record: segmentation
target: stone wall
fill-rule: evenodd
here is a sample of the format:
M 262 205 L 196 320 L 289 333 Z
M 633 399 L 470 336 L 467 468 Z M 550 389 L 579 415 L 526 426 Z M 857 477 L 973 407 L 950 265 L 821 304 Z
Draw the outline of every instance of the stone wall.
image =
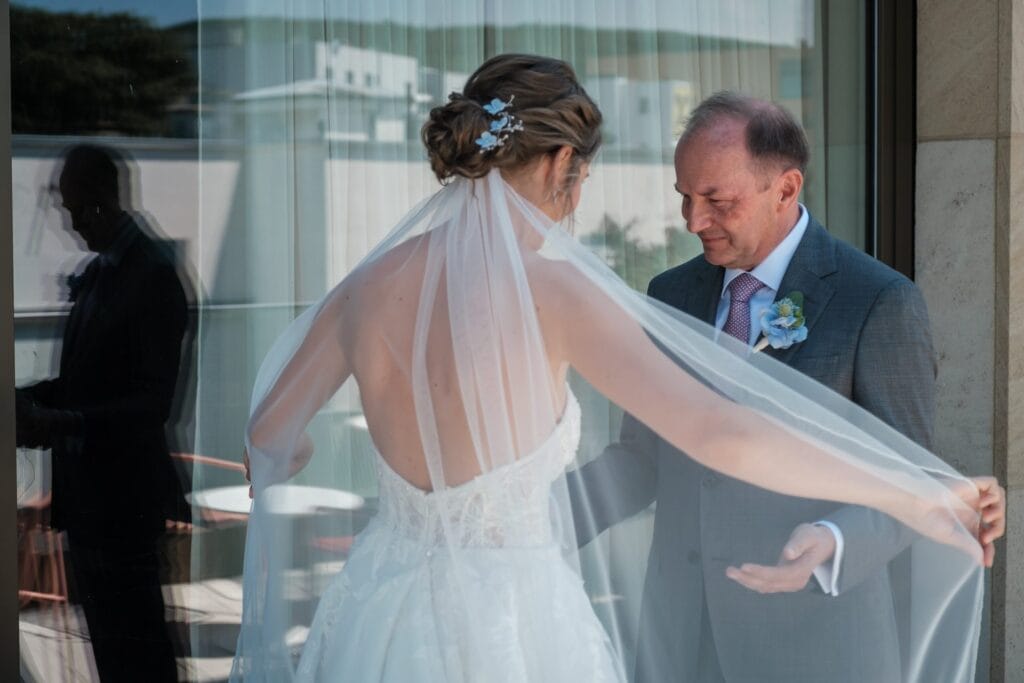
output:
M 939 363 L 939 398 L 936 443 L 937 452 L 964 472 L 996 472 L 1009 491 L 1009 529 L 991 577 L 991 633 L 983 637 L 979 681 L 988 678 L 995 683 L 1024 680 L 1024 252 L 1024 8 L 1024 0 L 922 0 L 918 1 L 917 117 L 918 132 L 915 235 L 915 270 L 931 312 Z

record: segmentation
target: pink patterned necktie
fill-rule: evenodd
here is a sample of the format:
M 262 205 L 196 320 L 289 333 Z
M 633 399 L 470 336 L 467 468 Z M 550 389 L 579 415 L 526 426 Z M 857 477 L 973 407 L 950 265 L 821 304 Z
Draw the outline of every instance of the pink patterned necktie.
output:
M 730 304 L 728 317 L 722 330 L 745 344 L 749 344 L 750 332 L 750 310 L 749 301 L 754 294 L 766 285 L 748 273 L 742 273 L 731 281 L 728 286 L 730 293 Z

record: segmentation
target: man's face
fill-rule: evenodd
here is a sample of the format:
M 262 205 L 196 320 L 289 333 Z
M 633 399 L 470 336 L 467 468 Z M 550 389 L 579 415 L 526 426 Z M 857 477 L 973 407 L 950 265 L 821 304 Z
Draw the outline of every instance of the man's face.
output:
M 779 194 L 774 182 L 779 173 L 758 171 L 746 147 L 744 122 L 731 119 L 716 123 L 677 146 L 675 157 L 676 188 L 682 197 L 682 215 L 689 231 L 701 239 L 706 260 L 713 265 L 746 270 L 756 267 L 785 236 L 786 230 L 780 230 L 778 204 Z
M 70 216 L 72 229 L 79 234 L 91 251 L 98 251 L 102 241 L 102 232 L 96 209 L 96 202 L 84 196 L 72 174 L 62 173 L 59 180 L 59 185 L 63 209 L 67 210 Z

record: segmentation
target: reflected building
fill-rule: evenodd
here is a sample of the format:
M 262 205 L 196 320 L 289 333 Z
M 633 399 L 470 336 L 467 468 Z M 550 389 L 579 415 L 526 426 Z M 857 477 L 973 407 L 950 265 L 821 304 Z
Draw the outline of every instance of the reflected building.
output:
M 280 123 L 282 111 L 289 109 L 295 134 L 304 139 L 318 136 L 329 142 L 386 143 L 402 143 L 418 140 L 420 126 L 428 107 L 434 106 L 438 96 L 422 90 L 431 75 L 412 57 L 334 43 L 318 42 L 313 45 L 314 57 L 314 72 L 310 78 L 298 78 L 284 84 L 243 91 L 234 96 L 236 123 L 245 122 L 247 133 L 265 141 L 283 133 Z M 452 75 L 445 73 L 441 80 L 445 83 L 453 82 Z

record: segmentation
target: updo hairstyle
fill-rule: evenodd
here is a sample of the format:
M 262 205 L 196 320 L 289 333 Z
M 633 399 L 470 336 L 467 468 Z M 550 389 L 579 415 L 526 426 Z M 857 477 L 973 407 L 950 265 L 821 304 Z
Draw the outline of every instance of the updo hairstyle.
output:
M 513 170 L 525 166 L 541 155 L 555 152 L 567 144 L 575 151 L 563 191 L 567 190 L 578 175 L 581 164 L 590 160 L 599 148 L 601 140 L 600 127 L 602 118 L 599 110 L 578 81 L 572 68 L 564 61 L 535 55 L 503 54 L 487 60 L 468 79 L 462 93 L 451 93 L 447 104 L 433 108 L 421 132 L 433 172 L 443 185 L 454 176 L 473 178 L 483 177 L 493 168 Z M 489 128 L 494 117 L 482 108 L 496 98 L 505 102 L 513 100 L 507 111 L 522 123 L 523 129 L 510 133 L 502 145 L 483 152 L 476 141 Z

